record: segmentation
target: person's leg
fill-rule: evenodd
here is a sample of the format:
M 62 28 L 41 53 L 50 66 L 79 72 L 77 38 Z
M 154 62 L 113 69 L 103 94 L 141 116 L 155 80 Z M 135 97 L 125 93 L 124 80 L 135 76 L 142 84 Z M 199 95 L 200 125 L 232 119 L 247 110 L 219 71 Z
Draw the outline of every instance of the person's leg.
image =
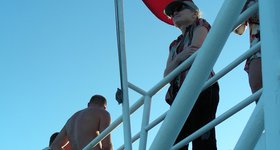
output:
M 175 143 L 173 144 L 175 145 L 184 139 L 191 134 L 192 124 L 192 120 L 193 120 L 191 116 L 193 116 L 195 112 L 193 111 L 196 110 L 197 104 L 195 104 L 189 116 L 183 126 L 179 134 L 176 139 Z M 186 144 L 186 145 L 180 148 L 179 150 L 188 150 L 188 144 Z
M 201 105 L 202 101 L 201 100 L 203 96 L 204 98 L 205 93 L 209 93 L 207 92 L 202 92 L 199 96 L 199 97 L 196 102 L 191 112 L 179 134 L 174 144 L 175 145 L 184 139 L 198 129 L 199 124 L 201 124 L 201 109 L 202 109 Z M 186 146 L 180 148 L 179 150 L 188 150 L 188 145 L 184 145 Z
M 187 123 L 188 121 L 184 124 L 184 125 L 179 134 L 174 144 L 175 145 L 181 141 L 189 135 L 188 131 L 188 127 L 189 128 Z M 186 146 L 181 147 L 179 150 L 188 150 L 188 145 L 184 145 Z
M 217 83 L 212 86 L 201 93 L 192 110 L 188 118 L 178 136 L 174 144 L 178 143 L 185 138 L 215 118 L 215 115 L 219 99 L 219 88 Z M 204 149 L 211 150 L 215 150 L 216 146 L 215 129 L 212 129 L 212 130 L 206 133 L 192 142 L 193 144 L 193 149 L 206 150 Z M 179 149 L 181 150 L 186 150 L 188 149 L 188 145 L 187 145 L 183 147 Z
M 197 104 L 196 116 L 191 116 L 193 117 L 192 122 L 193 120 L 193 132 L 197 130 L 208 123 L 214 119 L 215 119 L 216 113 L 217 108 L 219 100 L 219 89 L 218 84 L 214 84 L 214 85 L 210 87 L 201 93 L 198 99 Z M 215 129 L 214 127 L 213 129 L 212 129 L 196 139 L 192 142 L 193 144 L 193 150 L 217 150 L 216 142 Z
M 254 93 L 260 89 L 262 88 L 262 75 L 261 62 L 261 58 L 257 58 L 252 60 L 251 61 L 249 65 L 249 70 L 248 74 L 249 78 L 249 82 L 251 89 L 252 93 Z

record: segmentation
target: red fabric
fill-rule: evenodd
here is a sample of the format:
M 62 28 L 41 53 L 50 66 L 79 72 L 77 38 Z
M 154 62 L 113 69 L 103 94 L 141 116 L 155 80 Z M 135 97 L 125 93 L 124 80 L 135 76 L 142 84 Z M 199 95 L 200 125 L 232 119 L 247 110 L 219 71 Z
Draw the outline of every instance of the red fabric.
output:
M 156 17 L 164 22 L 168 24 L 173 25 L 173 21 L 165 15 L 163 11 L 164 11 L 165 7 L 171 2 L 174 0 L 143 0 L 143 1 L 145 4 Z

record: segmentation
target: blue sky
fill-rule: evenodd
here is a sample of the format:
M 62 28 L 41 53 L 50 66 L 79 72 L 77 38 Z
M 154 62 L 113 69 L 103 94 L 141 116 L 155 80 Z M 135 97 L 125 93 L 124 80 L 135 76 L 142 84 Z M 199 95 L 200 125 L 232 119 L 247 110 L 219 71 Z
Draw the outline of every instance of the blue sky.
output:
M 91 0 L 76 1 L 72 0 L 1 0 L 0 5 L 0 67 L 1 71 L 0 78 L 0 112 L 2 120 L 0 126 L 2 140 L 1 149 L 7 150 L 11 149 L 38 150 L 47 146 L 51 134 L 61 129 L 69 117 L 75 112 L 86 107 L 88 101 L 93 94 L 103 94 L 108 100 L 108 109 L 113 121 L 121 115 L 122 111 L 121 105 L 116 102 L 114 97 L 116 90 L 120 85 L 116 34 L 114 0 L 105 0 L 101 1 Z M 124 1 L 127 65 L 128 81 L 147 91 L 162 79 L 168 53 L 168 47 L 171 41 L 180 34 L 179 30 L 158 20 L 145 6 L 140 0 Z M 220 102 L 218 108 L 217 115 L 221 114 L 251 94 L 246 73 L 243 69 L 244 62 L 219 81 L 220 85 Z M 225 122 L 216 127 L 218 148 L 222 150 L 229 150 L 233 148 L 255 104 L 253 104 Z M 217 72 L 247 50 L 249 46 L 248 32 L 242 36 L 231 34 L 214 68 Z M 206 1 L 202 0 L 194 0 L 202 11 L 203 17 L 212 24 L 223 2 L 219 0 Z M 151 113 L 151 121 L 169 108 L 164 99 L 166 87 L 153 97 Z M 139 132 L 141 121 L 142 107 L 131 118 L 132 134 Z M 112 134 L 114 149 L 118 148 L 123 142 L 122 124 Z M 129 90 L 130 105 L 134 104 L 140 97 L 136 92 Z M 149 131 L 148 148 L 151 143 L 159 127 Z M 138 141 L 132 146 L 138 150 Z

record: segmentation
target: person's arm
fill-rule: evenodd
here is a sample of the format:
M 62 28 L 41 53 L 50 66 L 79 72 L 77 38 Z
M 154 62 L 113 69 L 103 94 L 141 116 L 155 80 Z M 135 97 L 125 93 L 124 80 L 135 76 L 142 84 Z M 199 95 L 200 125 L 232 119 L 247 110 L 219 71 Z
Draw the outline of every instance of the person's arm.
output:
M 166 68 L 164 72 L 164 77 L 165 77 L 177 67 L 175 61 L 172 61 L 172 54 L 173 53 L 169 52 L 168 60 L 167 61 Z
M 100 124 L 99 129 L 100 133 L 106 129 L 110 124 L 111 123 L 111 119 L 110 115 L 106 110 L 100 118 Z M 113 150 L 111 138 L 111 135 L 109 134 L 108 133 L 107 137 L 106 137 L 101 141 L 102 145 L 102 150 Z
M 193 35 L 193 36 L 191 44 L 189 46 L 187 45 L 184 46 L 184 50 L 180 53 L 179 53 L 175 59 L 175 61 L 177 65 L 179 64 L 188 58 L 199 49 L 202 45 L 208 33 L 208 29 L 206 27 L 202 26 L 199 26 L 194 30 Z
M 184 46 L 184 50 L 180 53 L 176 55 L 175 59 L 171 61 L 169 57 L 168 59 L 167 66 L 164 73 L 165 76 L 169 74 L 171 72 L 182 62 L 192 55 L 196 50 L 200 48 L 207 35 L 208 31 L 209 30 L 205 27 L 203 26 L 199 26 L 194 30 L 192 42 L 190 46 L 186 45 Z
M 169 62 L 169 65 L 167 65 L 167 69 L 165 70 L 165 74 L 167 74 L 174 70 L 178 65 L 192 55 L 196 50 L 200 48 L 203 42 L 207 35 L 208 31 L 206 27 L 202 26 L 199 26 L 194 30 L 192 42 L 189 46 L 187 45 L 184 46 L 184 50 L 181 53 L 177 54 L 177 55 L 173 61 Z
M 63 150 L 62 147 L 64 145 L 68 142 L 68 139 L 65 126 L 64 126 L 60 132 L 57 136 L 54 141 L 51 145 L 52 146 L 50 146 L 52 150 Z
M 171 61 L 171 60 L 168 59 L 167 66 L 164 73 L 165 76 L 171 72 L 182 62 L 192 55 L 196 50 L 200 48 L 206 37 L 208 33 L 208 29 L 206 27 L 202 26 L 199 26 L 194 30 L 192 42 L 189 46 L 187 45 L 184 46 L 184 50 L 180 53 L 176 55 L 175 59 Z

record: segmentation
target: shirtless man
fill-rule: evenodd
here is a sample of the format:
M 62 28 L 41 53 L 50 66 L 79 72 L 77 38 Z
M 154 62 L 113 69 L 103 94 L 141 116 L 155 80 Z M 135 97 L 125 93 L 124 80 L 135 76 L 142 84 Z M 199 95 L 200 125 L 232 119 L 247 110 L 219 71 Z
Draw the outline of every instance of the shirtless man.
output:
M 110 125 L 111 119 L 109 112 L 106 111 L 106 107 L 107 103 L 105 98 L 100 95 L 93 95 L 88 104 L 88 108 L 86 108 L 75 113 L 67 122 L 51 146 L 51 150 L 61 150 L 63 145 L 64 145 L 69 141 L 72 150 L 80 150 L 92 141 L 101 132 L 105 129 Z M 112 150 L 111 136 L 109 135 L 93 148 L 93 150 Z

